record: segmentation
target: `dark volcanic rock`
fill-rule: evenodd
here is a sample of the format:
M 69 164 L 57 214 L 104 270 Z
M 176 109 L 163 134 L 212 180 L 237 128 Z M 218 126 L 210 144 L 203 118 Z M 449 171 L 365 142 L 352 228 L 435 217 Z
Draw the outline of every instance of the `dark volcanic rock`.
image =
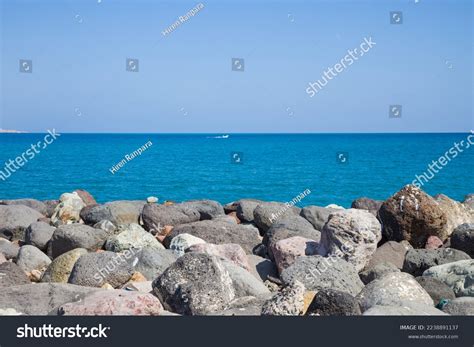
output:
M 200 220 L 200 213 L 196 210 L 180 204 L 170 205 L 146 204 L 144 208 L 143 207 L 142 217 L 144 228 L 154 234 L 156 233 L 165 226 L 177 226 L 182 224 L 194 222 Z
M 119 254 L 106 251 L 107 252 L 94 253 L 90 253 L 83 255 L 76 261 L 69 278 L 69 283 L 83 286 L 96 287 L 101 287 L 106 283 L 110 284 L 112 287 L 117 288 L 124 284 L 130 279 L 134 272 L 133 268 L 129 260 L 125 254 Z M 133 257 L 133 253 L 129 252 L 126 254 L 130 254 L 130 258 Z
M 36 247 L 43 251 L 47 249 L 48 242 L 50 241 L 56 228 L 46 223 L 42 222 L 34 222 L 26 229 L 25 236 L 25 243 Z
M 357 295 L 364 286 L 358 275 L 353 265 L 340 258 L 334 257 L 325 258 L 320 256 L 308 256 L 306 257 L 300 257 L 296 259 L 295 263 L 286 269 L 281 274 L 281 279 L 285 284 L 289 284 L 296 280 L 304 284 L 305 288 L 309 290 L 333 289 L 347 292 L 352 295 Z
M 200 216 L 200 220 L 208 220 L 216 218 L 218 216 L 224 215 L 224 210 L 222 206 L 219 202 L 211 200 L 191 200 L 180 204 L 181 206 L 190 208 L 190 209 L 199 211 Z
M 10 262 L 0 263 L 0 288 L 10 287 L 13 286 L 25 284 L 29 284 L 30 282 L 24 271 L 17 265 Z M 5 295 L 2 289 L 2 294 L 0 297 Z
M 60 255 L 76 248 L 84 248 L 90 251 L 95 251 L 103 247 L 108 235 L 105 231 L 99 229 L 95 229 L 89 226 L 80 224 L 62 225 L 56 229 L 50 242 L 48 250 L 48 254 L 55 258 Z
M 24 240 L 24 234 L 26 229 L 31 223 L 35 222 L 40 218 L 45 217 L 41 213 L 29 207 L 22 205 L 0 205 L 0 236 L 9 240 Z
M 474 224 L 462 224 L 456 228 L 451 236 L 451 247 L 455 249 L 463 251 L 468 254 L 472 257 L 474 257 Z
M 300 215 L 310 222 L 316 230 L 321 231 L 323 227 L 328 220 L 330 214 L 334 212 L 341 211 L 341 209 L 329 208 L 322 207 L 316 206 L 305 206 L 301 211 Z
M 246 222 L 249 223 L 254 221 L 254 211 L 256 207 L 260 204 L 264 203 L 264 202 L 260 200 L 250 199 L 242 199 L 236 202 L 235 203 L 237 216 L 242 222 Z
M 294 215 L 298 215 L 300 213 L 300 209 L 295 207 L 289 207 L 284 204 L 276 202 L 266 202 L 258 205 L 254 210 L 254 222 L 262 233 L 264 233 L 275 223 L 286 218 L 286 217 Z
M 337 316 L 348 316 L 361 315 L 361 312 L 358 301 L 351 295 L 345 292 L 330 289 L 326 289 L 320 291 L 316 294 L 305 315 Z
M 227 222 L 217 221 L 200 221 L 181 225 L 174 228 L 170 234 L 165 238 L 164 243 L 167 248 L 170 245 L 172 238 L 178 235 L 186 233 L 204 240 L 209 243 L 220 244 L 234 243 L 238 244 L 244 249 L 247 254 L 251 254 L 253 249 L 260 243 L 260 240 L 257 229 L 253 227 L 240 224 L 232 224 Z
M 235 293 L 230 275 L 222 263 L 216 257 L 201 253 L 187 253 L 181 257 L 153 282 L 153 290 L 160 300 L 168 310 L 181 314 L 192 315 L 200 315 L 224 310 L 235 297 Z
M 383 203 L 383 201 L 378 200 L 374 200 L 366 197 L 362 197 L 353 201 L 351 205 L 352 208 L 359 209 L 367 210 L 368 211 L 374 215 L 377 216 L 378 211 Z
M 455 262 L 461 260 L 467 260 L 471 258 L 465 253 L 456 249 L 446 248 L 440 249 L 414 249 L 407 251 L 403 267 L 403 271 L 411 274 L 415 276 L 421 276 L 425 270 L 434 266 Z
M 423 248 L 429 236 L 433 235 L 439 237 L 443 242 L 448 237 L 447 228 L 447 218 L 445 214 L 434 199 L 416 187 L 408 185 L 383 203 L 379 211 L 378 216 L 382 223 L 383 227 L 383 234 L 387 240 L 393 240 L 397 241 L 408 240 L 415 248 Z
M 432 298 L 435 304 L 437 304 L 443 299 L 449 299 L 447 300 L 455 299 L 455 295 L 453 290 L 447 285 L 436 278 L 420 276 L 421 277 L 416 277 L 416 280 Z
M 401 270 L 394 265 L 394 264 L 386 262 L 383 263 L 379 263 L 359 273 L 359 275 L 361 279 L 364 284 L 367 284 L 376 279 L 378 279 L 387 274 L 393 272 L 398 272 Z

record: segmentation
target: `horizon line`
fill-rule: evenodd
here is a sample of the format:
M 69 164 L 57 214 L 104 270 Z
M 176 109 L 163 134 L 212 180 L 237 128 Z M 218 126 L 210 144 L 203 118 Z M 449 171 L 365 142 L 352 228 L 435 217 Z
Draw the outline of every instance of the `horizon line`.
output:
M 460 131 L 434 132 L 407 131 L 409 132 L 234 132 L 236 133 L 230 132 L 64 132 L 58 131 L 59 134 L 84 135 L 100 134 L 111 135 L 338 135 L 345 134 L 352 135 L 359 134 L 364 135 L 403 134 L 463 134 L 473 132 L 473 130 L 465 131 L 466 132 Z M 23 134 L 44 134 L 48 131 L 43 132 L 15 131 L 8 131 L 2 132 L 0 128 L 0 134 L 18 135 Z

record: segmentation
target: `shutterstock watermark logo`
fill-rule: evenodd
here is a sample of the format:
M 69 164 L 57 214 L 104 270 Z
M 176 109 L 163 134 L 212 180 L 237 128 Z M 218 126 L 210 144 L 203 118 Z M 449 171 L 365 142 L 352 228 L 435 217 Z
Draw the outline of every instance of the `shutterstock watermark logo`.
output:
M 17 338 L 106 338 L 108 337 L 107 333 L 110 331 L 110 327 L 106 327 L 101 324 L 95 327 L 83 327 L 78 324 L 74 327 L 54 327 L 50 324 L 44 324 L 41 326 L 36 326 L 32 327 L 27 324 L 17 328 Z
M 323 73 L 320 79 L 314 82 L 309 82 L 309 86 L 306 90 L 306 93 L 312 98 L 328 84 L 330 80 L 332 80 L 350 66 L 361 57 L 370 51 L 376 44 L 376 42 L 372 41 L 372 37 L 366 37 L 360 45 L 356 48 L 347 50 L 347 54 L 341 58 L 339 62 L 328 68 Z

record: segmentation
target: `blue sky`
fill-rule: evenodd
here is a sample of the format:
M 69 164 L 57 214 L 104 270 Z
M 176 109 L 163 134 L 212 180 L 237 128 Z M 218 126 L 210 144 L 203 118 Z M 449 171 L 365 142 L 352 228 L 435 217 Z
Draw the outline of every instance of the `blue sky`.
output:
M 470 0 L 444 1 L 437 0 L 309 1 L 202 1 L 205 8 L 166 37 L 160 33 L 200 1 L 80 0 L 47 1 L 1 0 L 1 128 L 41 132 L 53 128 L 63 132 L 194 132 L 221 133 L 256 132 L 466 132 L 473 127 L 473 6 Z M 326 69 L 341 60 L 348 50 L 359 46 L 365 37 L 372 37 L 375 47 L 331 81 L 322 91 L 311 99 L 305 91 L 309 83 L 318 80 Z M 125 58 L 139 58 L 139 72 L 126 72 Z M 245 58 L 245 72 L 231 71 L 231 58 Z M 19 59 L 32 59 L 33 73 L 19 73 Z M 403 11 L 403 25 L 390 24 L 389 11 Z M 388 118 L 389 105 L 402 105 L 402 118 Z

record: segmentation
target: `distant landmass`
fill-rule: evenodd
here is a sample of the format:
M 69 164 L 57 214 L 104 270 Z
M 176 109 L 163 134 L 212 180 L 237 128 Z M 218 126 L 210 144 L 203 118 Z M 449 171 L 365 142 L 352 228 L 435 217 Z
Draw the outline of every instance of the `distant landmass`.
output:
M 0 133 L 28 133 L 25 131 L 13 130 L 1 129 L 0 128 Z

